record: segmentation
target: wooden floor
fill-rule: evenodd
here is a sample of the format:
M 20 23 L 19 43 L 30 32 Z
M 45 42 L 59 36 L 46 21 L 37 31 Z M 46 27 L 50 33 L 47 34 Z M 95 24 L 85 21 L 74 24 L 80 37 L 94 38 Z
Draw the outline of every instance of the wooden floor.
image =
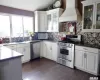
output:
M 79 70 L 69 68 L 65 66 L 63 66 L 59 64 L 57 64 L 57 63 L 47 59 L 41 58 L 43 59 L 38 59 L 28 63 L 24 64 L 23 65 L 23 80 L 89 80 L 90 77 L 95 77 L 93 75 L 83 72 Z

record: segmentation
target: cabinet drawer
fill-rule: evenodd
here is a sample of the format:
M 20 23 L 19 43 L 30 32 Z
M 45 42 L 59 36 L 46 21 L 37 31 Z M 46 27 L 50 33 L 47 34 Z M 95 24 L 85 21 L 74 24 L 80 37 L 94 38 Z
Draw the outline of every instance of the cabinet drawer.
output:
M 99 53 L 99 49 L 87 47 L 81 46 L 75 46 L 75 50 L 79 50 L 89 52 L 95 53 Z

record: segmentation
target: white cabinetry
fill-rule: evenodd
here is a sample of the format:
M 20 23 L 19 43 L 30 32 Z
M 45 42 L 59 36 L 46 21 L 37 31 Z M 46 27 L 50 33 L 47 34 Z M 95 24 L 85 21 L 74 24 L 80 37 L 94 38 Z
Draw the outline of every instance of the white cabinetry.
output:
M 84 52 L 83 51 L 75 50 L 75 66 L 80 67 L 78 68 L 84 69 Z
M 13 45 L 9 44 L 8 45 L 4 45 L 4 46 L 13 50 L 16 51 L 16 44 L 11 44 Z
M 48 29 L 47 27 L 47 32 L 59 32 L 60 31 L 59 28 L 60 27 L 59 18 L 61 15 L 63 11 L 64 10 L 60 8 L 56 8 L 58 9 L 55 9 L 47 11 L 47 23 Z
M 47 32 L 47 20 L 46 11 L 35 11 L 35 32 Z
M 92 48 L 80 46 L 75 46 L 75 64 L 76 68 L 77 68 L 90 73 L 93 74 L 98 75 L 99 73 L 98 74 L 99 68 L 98 69 L 99 66 L 99 58 L 100 54 L 99 53 L 99 49 Z
M 56 42 L 44 41 L 42 42 L 41 51 L 41 57 L 44 57 L 51 60 L 57 61 L 57 50 L 58 52 L 57 48 L 58 50 L 57 43 Z
M 83 27 L 82 31 L 85 32 L 100 32 L 100 0 L 85 0 L 87 1 L 82 1 L 83 7 Z
M 22 64 L 23 63 L 30 61 L 30 43 L 25 43 L 27 44 L 17 44 L 17 52 L 18 52 L 22 54 L 23 54 L 22 60 Z

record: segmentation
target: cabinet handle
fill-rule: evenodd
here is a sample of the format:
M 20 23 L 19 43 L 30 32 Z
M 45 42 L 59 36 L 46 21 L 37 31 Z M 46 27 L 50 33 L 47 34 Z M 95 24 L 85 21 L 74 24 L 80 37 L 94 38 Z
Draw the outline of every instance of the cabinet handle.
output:
M 86 58 L 86 53 L 84 53 L 84 58 Z

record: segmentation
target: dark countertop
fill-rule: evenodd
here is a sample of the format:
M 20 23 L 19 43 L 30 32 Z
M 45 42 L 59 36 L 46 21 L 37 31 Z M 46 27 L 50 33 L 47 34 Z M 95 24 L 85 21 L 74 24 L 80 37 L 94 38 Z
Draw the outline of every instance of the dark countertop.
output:
M 75 44 L 75 45 L 87 47 L 100 49 L 100 46 L 87 44 Z
M 0 61 L 6 60 L 14 58 L 23 56 L 23 55 L 15 51 L 10 49 L 3 46 L 1 46 L 0 49 Z

